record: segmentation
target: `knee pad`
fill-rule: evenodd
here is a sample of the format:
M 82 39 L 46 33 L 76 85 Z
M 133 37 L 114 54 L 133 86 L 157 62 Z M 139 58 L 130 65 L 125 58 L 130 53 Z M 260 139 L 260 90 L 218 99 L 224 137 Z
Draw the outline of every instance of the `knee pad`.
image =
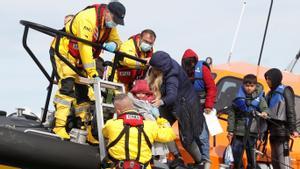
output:
M 64 95 L 66 95 L 74 98 L 76 97 L 75 94 L 74 88 L 75 80 L 74 78 L 70 77 L 69 78 L 63 79 L 61 81 L 61 88 L 59 90 L 60 93 Z

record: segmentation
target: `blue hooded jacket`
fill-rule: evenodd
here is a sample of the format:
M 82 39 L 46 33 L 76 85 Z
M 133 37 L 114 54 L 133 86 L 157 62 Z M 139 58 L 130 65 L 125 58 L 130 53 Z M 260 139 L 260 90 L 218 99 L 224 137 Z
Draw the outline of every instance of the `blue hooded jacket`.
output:
M 150 61 L 150 65 L 162 71 L 163 75 L 163 82 L 161 88 L 162 99 L 164 103 L 162 107 L 172 112 L 165 112 L 174 114 L 179 122 L 179 125 L 181 134 L 181 138 L 184 145 L 189 146 L 193 140 L 201 134 L 204 119 L 203 112 L 201 112 L 199 99 L 193 86 L 186 73 L 180 65 L 174 60 L 170 57 L 168 53 L 161 51 L 157 51 L 152 57 Z

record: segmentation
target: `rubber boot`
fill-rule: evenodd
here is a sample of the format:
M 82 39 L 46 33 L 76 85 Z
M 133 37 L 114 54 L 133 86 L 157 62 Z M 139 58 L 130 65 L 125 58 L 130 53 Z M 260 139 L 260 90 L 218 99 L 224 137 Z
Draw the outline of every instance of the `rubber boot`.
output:
M 58 103 L 56 101 L 55 105 L 56 109 L 55 116 L 55 125 L 53 129 L 53 132 L 63 139 L 70 139 L 70 135 L 66 132 L 66 128 L 67 116 L 69 115 L 70 111 L 70 106 L 64 104 Z
M 92 134 L 92 128 L 90 124 L 87 128 L 87 133 L 88 131 L 87 137 L 87 141 L 92 144 L 99 144 L 99 141 L 97 139 L 96 140 Z
M 53 128 L 53 132 L 57 135 L 63 139 L 69 140 L 70 139 L 70 135 L 66 132 L 66 127 L 65 129 L 66 123 L 66 121 L 65 120 L 57 119 L 55 121 L 55 127 Z

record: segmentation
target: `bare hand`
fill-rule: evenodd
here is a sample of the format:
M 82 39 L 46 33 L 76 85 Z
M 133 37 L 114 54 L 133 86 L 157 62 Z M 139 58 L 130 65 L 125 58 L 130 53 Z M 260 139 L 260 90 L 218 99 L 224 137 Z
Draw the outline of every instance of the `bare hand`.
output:
M 150 65 L 149 64 L 151 58 L 150 57 L 148 58 L 143 58 L 143 60 L 147 61 L 146 65 Z
M 263 117 L 261 118 L 267 119 L 269 117 L 268 114 L 269 113 L 263 112 L 259 113 L 258 112 L 258 116 Z
M 156 99 L 151 102 L 153 106 L 158 107 L 160 107 L 162 104 L 162 100 L 158 99 Z
M 293 131 L 295 132 L 292 132 L 291 136 L 294 138 L 295 138 L 299 137 L 299 133 L 297 131 Z
M 210 108 L 205 108 L 204 111 L 207 115 L 208 114 L 213 110 Z
M 230 144 L 231 142 L 233 137 L 233 133 L 229 133 L 227 134 L 227 138 L 229 142 Z

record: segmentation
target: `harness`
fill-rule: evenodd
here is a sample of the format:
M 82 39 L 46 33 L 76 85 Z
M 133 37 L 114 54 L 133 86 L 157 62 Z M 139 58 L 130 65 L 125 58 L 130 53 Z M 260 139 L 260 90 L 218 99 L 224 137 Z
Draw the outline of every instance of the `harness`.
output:
M 142 79 L 144 78 L 146 74 L 146 70 L 140 69 L 133 69 L 126 66 L 120 65 L 120 63 L 117 69 L 118 75 L 118 80 L 123 83 L 126 84 L 130 84 L 134 82 L 134 80 Z M 133 40 L 136 52 L 136 57 L 140 58 L 142 56 L 142 52 L 139 47 L 137 43 L 140 38 L 140 33 L 129 38 L 129 40 L 131 39 Z M 151 58 L 153 54 L 153 49 L 151 49 L 151 50 L 145 53 L 146 54 L 146 58 Z
M 139 162 L 140 158 L 141 150 L 142 135 L 144 136 L 146 143 L 150 150 L 152 146 L 152 145 L 149 138 L 143 129 L 144 125 L 143 121 L 144 119 L 140 114 L 133 112 L 128 112 L 118 116 L 118 119 L 122 119 L 123 121 L 124 128 L 123 129 L 115 140 L 110 143 L 107 147 L 107 149 L 111 148 L 119 142 L 121 138 L 125 135 L 125 159 L 119 160 L 121 159 L 114 159 L 113 157 L 109 157 L 117 164 L 116 168 L 128 169 L 139 169 L 146 168 L 146 167 L 150 162 L 150 160 L 144 164 L 143 164 Z M 129 142 L 130 128 L 134 127 L 137 128 L 138 132 L 138 148 L 137 157 L 134 159 L 130 159 L 129 144 Z
M 109 37 L 111 30 L 111 28 L 107 28 L 103 26 L 104 20 L 104 12 L 106 8 L 107 5 L 103 4 L 97 4 L 86 7 L 84 10 L 81 11 L 81 12 L 88 9 L 93 8 L 95 8 L 96 12 L 96 23 L 97 27 L 95 32 L 94 33 L 93 37 L 92 42 L 95 42 L 101 45 L 107 41 Z M 78 41 L 71 39 L 69 42 L 68 46 L 69 48 L 69 52 L 74 58 L 79 60 L 79 62 L 77 65 L 78 67 L 82 67 L 81 58 L 80 60 L 80 55 L 78 47 Z M 102 49 L 93 47 L 92 49 L 93 51 L 93 57 L 95 58 L 99 57 L 100 54 Z M 74 35 L 72 28 L 73 27 L 73 23 L 78 13 L 74 16 L 74 17 L 70 24 L 70 33 Z M 102 29 L 104 29 L 104 33 L 102 37 L 100 37 L 100 33 Z

